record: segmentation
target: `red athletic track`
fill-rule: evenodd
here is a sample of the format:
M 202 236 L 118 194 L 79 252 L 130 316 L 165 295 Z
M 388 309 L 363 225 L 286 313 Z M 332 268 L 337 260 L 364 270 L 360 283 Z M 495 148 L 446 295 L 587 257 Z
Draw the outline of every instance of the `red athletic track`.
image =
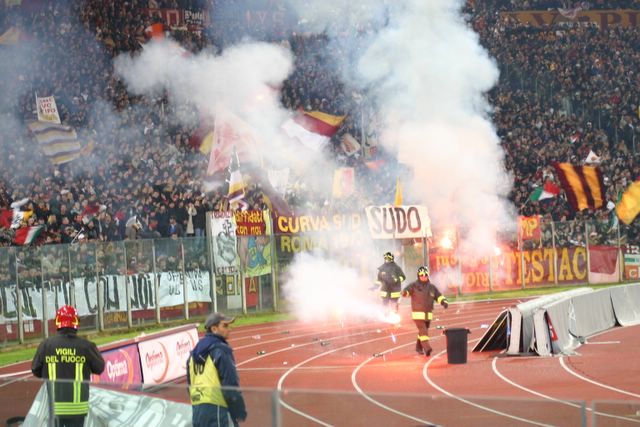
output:
M 467 364 L 451 365 L 447 363 L 445 338 L 435 326 L 470 328 L 469 351 L 503 309 L 516 304 L 516 300 L 452 304 L 447 311 L 437 307 L 430 332 L 434 353 L 430 359 L 416 355 L 413 349 L 417 333 L 406 307 L 402 308 L 403 322 L 397 327 L 381 323 L 313 324 L 286 322 L 233 328 L 230 342 L 234 348 L 249 415 L 243 426 L 269 426 L 272 420 L 270 388 L 282 390 L 280 418 L 284 426 L 330 425 L 343 426 L 413 426 L 429 424 L 452 426 L 481 426 L 546 425 L 578 426 L 585 422 L 589 425 L 608 426 L 640 426 L 640 360 L 637 356 L 640 340 L 640 326 L 616 328 L 588 339 L 575 356 L 551 357 L 503 357 L 497 352 L 469 353 Z M 188 401 L 183 379 L 174 385 L 153 390 L 156 396 L 183 402 Z M 30 393 L 21 382 L 4 387 L 5 378 L 0 381 L 0 395 L 5 404 Z M 27 363 L 0 368 L 0 376 L 29 369 Z M 624 401 L 622 405 L 601 406 L 593 415 L 590 407 L 594 401 Z M 582 402 L 586 402 L 587 411 L 585 420 L 581 409 Z

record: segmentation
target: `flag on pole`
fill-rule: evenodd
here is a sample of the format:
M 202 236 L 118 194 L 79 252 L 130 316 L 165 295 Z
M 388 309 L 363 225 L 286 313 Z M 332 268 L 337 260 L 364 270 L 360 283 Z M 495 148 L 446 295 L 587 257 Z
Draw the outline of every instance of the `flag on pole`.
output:
M 615 208 L 618 218 L 627 225 L 631 224 L 640 211 L 640 181 L 634 181 L 623 194 Z
M 402 184 L 399 177 L 397 177 L 396 184 L 395 194 L 394 199 L 394 206 L 402 206 L 403 202 L 403 191 Z
M 355 190 L 355 171 L 353 167 L 344 167 L 340 168 L 336 168 L 334 172 L 333 184 L 332 193 L 333 198 L 338 199 L 347 197 L 353 194 Z
M 235 149 L 236 157 L 241 158 L 246 161 L 250 158 L 251 148 L 259 145 L 261 142 L 254 137 L 254 133 L 250 126 L 238 117 L 229 113 L 225 113 L 216 117 L 213 134 L 205 138 L 212 138 L 210 145 L 210 154 L 207 174 L 212 175 L 229 167 Z
M 14 244 L 19 245 L 27 245 L 31 244 L 35 240 L 42 230 L 44 226 L 33 226 L 20 228 L 16 230 L 15 235 L 13 240 Z
M 20 227 L 22 223 L 22 221 L 26 221 L 33 213 L 33 211 L 22 211 L 18 208 L 14 208 L 12 209 L 0 209 L 0 228 L 9 228 L 16 229 Z
M 598 166 L 575 166 L 568 163 L 560 163 L 554 162 L 553 165 L 555 169 L 570 204 L 574 210 L 579 211 L 586 209 L 601 209 L 604 205 L 604 186 L 602 174 Z
M 52 163 L 57 165 L 69 162 L 81 156 L 81 145 L 76 132 L 73 128 L 65 125 L 55 123 L 39 121 L 31 121 L 26 124 L 33 135 L 40 145 L 44 153 Z
M 298 111 L 294 116 L 283 123 L 282 128 L 289 137 L 299 142 L 308 148 L 318 152 L 327 145 L 333 135 L 338 131 L 340 126 L 344 120 L 346 116 L 336 116 L 317 111 L 302 112 Z
M 544 185 L 535 189 L 531 194 L 529 199 L 533 202 L 551 198 L 556 197 L 560 191 L 560 187 L 550 181 L 546 181 Z
M 240 208 L 242 210 L 248 209 L 248 203 L 244 200 L 245 194 L 245 185 L 240 169 L 239 159 L 236 151 L 234 147 L 229 168 L 230 173 L 229 184 L 229 189 L 227 198 L 232 209 Z
M 584 162 L 586 164 L 598 164 L 602 161 L 601 160 L 600 156 L 597 156 L 591 149 L 590 151 L 586 158 Z

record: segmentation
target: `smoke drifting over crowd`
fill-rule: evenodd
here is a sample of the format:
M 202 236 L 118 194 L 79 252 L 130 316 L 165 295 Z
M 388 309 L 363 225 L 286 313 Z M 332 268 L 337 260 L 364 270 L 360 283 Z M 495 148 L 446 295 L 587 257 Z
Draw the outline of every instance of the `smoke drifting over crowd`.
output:
M 411 169 L 411 179 L 403 182 L 405 204 L 422 204 L 428 207 L 434 227 L 455 223 L 462 231 L 462 252 L 488 253 L 492 249 L 497 232 L 516 217 L 506 198 L 513 182 L 504 165 L 504 155 L 489 117 L 491 109 L 484 96 L 498 80 L 497 68 L 461 15 L 462 0 L 385 0 L 303 1 L 291 0 L 283 16 L 289 30 L 309 35 L 322 34 L 327 40 L 324 52 L 317 52 L 318 70 L 339 70 L 347 105 L 361 103 L 374 111 L 362 130 Z M 233 122 L 254 141 L 251 148 L 255 160 L 279 167 L 286 166 L 301 173 L 304 183 L 300 188 L 309 199 L 328 200 L 334 163 L 296 145 L 282 132 L 282 124 L 293 114 L 281 104 L 280 88 L 295 71 L 296 57 L 288 44 L 282 42 L 282 29 L 275 24 L 271 32 L 263 25 L 263 40 L 279 40 L 275 43 L 252 41 L 240 36 L 226 38 L 239 41 L 191 55 L 172 40 L 150 41 L 137 53 L 123 53 L 114 60 L 116 74 L 132 94 L 167 96 L 172 107 L 163 120 L 181 122 L 192 130 L 198 121 L 197 115 Z M 370 295 L 361 293 L 371 285 L 383 251 L 394 250 L 391 243 L 381 251 L 370 241 L 361 240 L 362 251 L 359 256 L 368 260 L 369 266 L 360 265 L 368 276 L 326 260 L 318 254 L 297 256 L 291 267 L 287 291 L 300 307 L 299 316 L 321 316 L 321 297 L 308 298 L 307 293 L 342 294 L 343 298 L 328 301 L 333 312 L 372 313 L 371 307 L 358 303 Z M 116 112 L 96 94 L 104 82 L 87 83 L 86 104 L 92 104 L 94 128 L 110 142 L 126 140 L 122 124 L 139 125 L 126 120 L 126 106 Z M 241 6 L 234 2 L 221 2 L 221 9 L 211 12 L 231 17 L 242 16 Z M 89 37 L 81 46 L 91 46 L 96 61 L 104 56 Z M 6 65 L 4 70 L 15 76 L 17 68 Z M 133 129 L 131 138 L 140 137 L 140 129 Z M 357 188 L 360 193 L 368 193 L 369 188 Z M 302 300 L 312 301 L 308 307 Z
M 343 51 L 335 57 L 350 60 L 339 68 L 350 71 L 344 79 L 360 88 L 366 88 L 367 95 L 377 108 L 379 121 L 375 124 L 384 146 L 397 153 L 399 161 L 411 167 L 415 179 L 405 185 L 405 198 L 428 206 L 434 225 L 459 225 L 463 231 L 462 252 L 488 253 L 494 245 L 497 231 L 513 226 L 514 209 L 506 199 L 512 185 L 512 178 L 505 169 L 503 152 L 494 128 L 489 118 L 490 108 L 485 99 L 485 93 L 497 83 L 498 71 L 495 63 L 481 46 L 477 36 L 464 21 L 461 15 L 462 2 L 449 0 L 388 2 L 364 1 L 331 2 L 331 8 L 319 1 L 299 7 L 300 13 L 306 13 L 310 28 L 325 30 L 334 36 L 335 42 Z M 346 24 L 361 29 L 357 44 L 349 45 L 340 36 Z

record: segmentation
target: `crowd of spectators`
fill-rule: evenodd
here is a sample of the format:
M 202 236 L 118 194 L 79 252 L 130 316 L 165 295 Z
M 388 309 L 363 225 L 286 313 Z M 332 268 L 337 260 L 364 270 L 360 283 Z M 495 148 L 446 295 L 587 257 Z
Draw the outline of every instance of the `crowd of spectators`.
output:
M 0 80 L 0 90 L 5 98 L 0 103 L 0 208 L 10 209 L 11 204 L 23 200 L 20 209 L 31 213 L 22 226 L 44 225 L 38 244 L 69 243 L 80 241 L 115 241 L 138 238 L 203 236 L 206 211 L 228 209 L 224 188 L 210 190 L 206 184 L 207 158 L 190 143 L 195 128 L 172 121 L 174 107 L 165 97 L 132 96 L 113 72 L 112 58 L 121 53 L 139 50 L 146 39 L 145 29 L 158 20 L 144 10 L 163 7 L 201 10 L 207 2 L 192 0 L 130 0 L 126 3 L 100 0 L 29 1 L 29 7 L 0 6 L 0 33 L 11 27 L 23 29 L 22 48 L 1 52 L 11 63 L 2 66 L 18 79 Z M 640 175 L 636 144 L 640 144 L 638 111 L 640 80 L 639 28 L 612 26 L 605 32 L 592 25 L 558 26 L 536 29 L 500 15 L 505 10 L 561 8 L 636 8 L 637 1 L 609 1 L 575 2 L 544 0 L 467 1 L 465 15 L 502 71 L 499 83 L 488 95 L 495 109 L 493 119 L 506 153 L 506 166 L 516 177 L 511 198 L 521 215 L 539 214 L 557 222 L 597 218 L 606 221 L 609 211 L 573 213 L 563 195 L 538 202 L 530 201 L 530 193 L 548 179 L 555 180 L 551 161 L 583 162 L 590 150 L 599 155 L 609 199 L 613 199 Z M 327 37 L 290 32 L 280 35 L 297 57 L 295 70 L 282 87 L 282 103 L 289 109 L 319 110 L 348 116 L 330 148 L 338 161 L 356 168 L 356 175 L 366 180 L 371 191 L 341 203 L 304 199 L 303 192 L 290 189 L 284 198 L 293 208 L 352 209 L 355 203 L 387 201 L 393 189 L 395 170 L 379 166 L 383 157 L 387 166 L 394 160 L 382 150 L 345 155 L 339 140 L 346 133 L 362 135 L 360 94 L 346 93 L 336 74 L 321 58 Z M 56 167 L 36 148 L 23 122 L 34 117 L 34 93 L 54 95 L 63 121 L 79 130 L 82 141 L 96 141 L 78 160 Z M 172 35 L 186 50 L 220 49 L 242 37 L 242 29 L 225 32 L 218 27 L 209 31 L 173 30 Z M 264 189 L 256 184 L 246 192 L 250 209 L 265 208 Z M 11 245 L 13 231 L 0 228 L 0 246 Z

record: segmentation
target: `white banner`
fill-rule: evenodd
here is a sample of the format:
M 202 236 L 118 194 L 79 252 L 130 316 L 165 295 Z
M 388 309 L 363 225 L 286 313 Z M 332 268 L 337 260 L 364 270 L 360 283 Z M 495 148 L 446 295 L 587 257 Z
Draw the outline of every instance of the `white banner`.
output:
M 236 223 L 233 212 L 212 212 L 210 217 L 214 260 L 215 270 L 215 274 L 226 274 L 224 275 L 234 274 L 238 271 L 239 259 L 237 248 Z
M 370 233 L 372 238 L 379 239 L 408 238 L 420 238 L 432 236 L 430 219 L 428 215 L 427 207 L 414 205 L 408 206 L 396 206 L 386 205 L 384 206 L 370 206 L 365 208 Z
M 38 121 L 55 123 L 59 124 L 61 123 L 55 99 L 53 96 L 45 97 L 38 97 L 36 94 L 36 99 L 37 113 Z
M 126 311 L 126 284 L 130 287 L 131 311 L 150 309 L 155 309 L 155 293 L 154 278 L 152 273 L 129 275 L 106 275 L 99 278 L 104 294 L 104 312 Z M 47 319 L 53 319 L 58 308 L 63 305 L 71 303 L 71 292 L 75 297 L 75 305 L 80 316 L 96 314 L 98 309 L 97 302 L 98 288 L 94 277 L 73 279 L 73 287 L 69 282 L 58 279 L 45 280 L 44 285 L 45 296 L 47 303 Z M 163 272 L 158 274 L 160 308 L 184 304 L 182 277 L 180 272 Z M 185 277 L 189 302 L 212 302 L 209 273 L 205 271 L 191 271 L 185 273 Z M 43 319 L 42 291 L 41 287 L 25 281 L 20 283 L 24 319 Z M 17 298 L 15 285 L 0 286 L 0 322 L 17 319 Z
M 145 387 L 161 384 L 186 375 L 186 364 L 192 350 L 198 341 L 198 336 L 197 327 L 181 332 L 150 340 L 138 342 L 138 345 Z

